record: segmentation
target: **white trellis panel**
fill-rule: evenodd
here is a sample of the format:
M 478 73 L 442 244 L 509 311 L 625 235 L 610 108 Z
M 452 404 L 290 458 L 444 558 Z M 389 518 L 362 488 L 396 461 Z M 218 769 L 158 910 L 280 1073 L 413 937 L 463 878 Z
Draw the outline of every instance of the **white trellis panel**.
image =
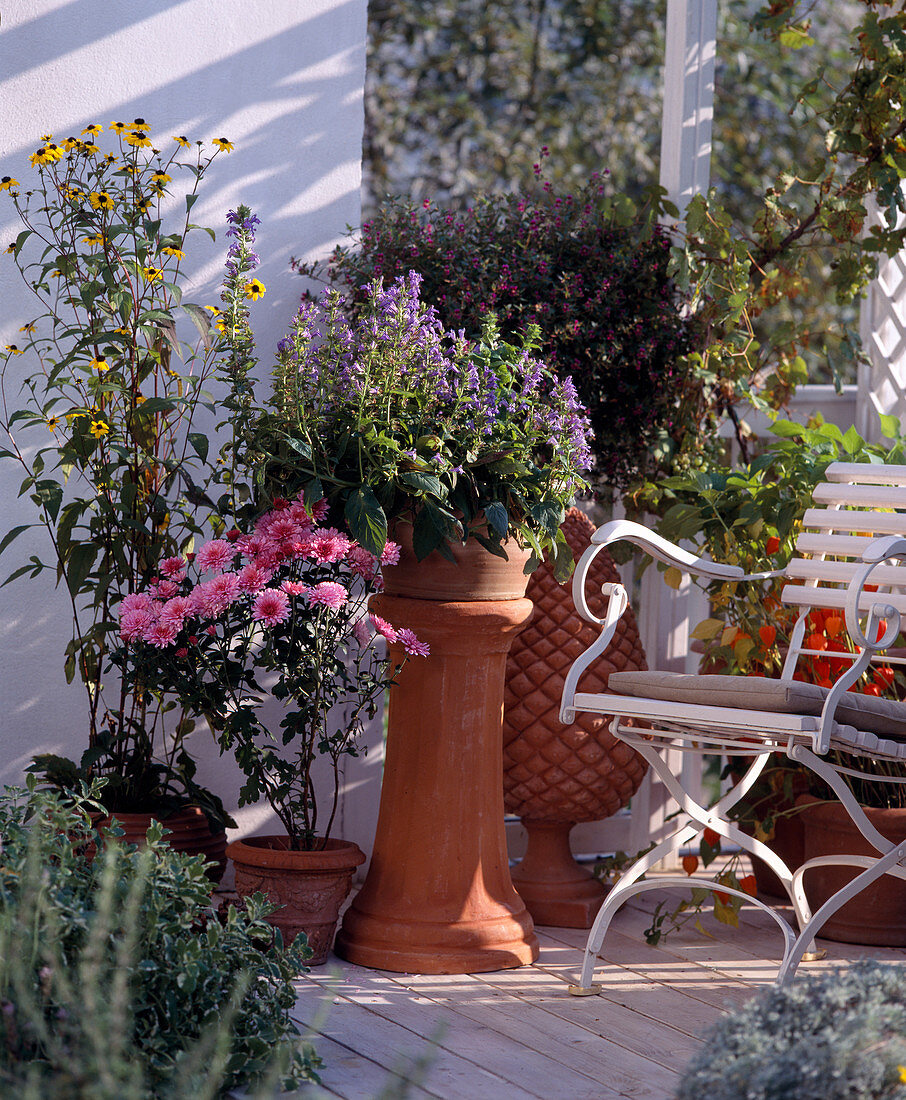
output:
M 893 257 L 882 259 L 877 277 L 870 286 L 861 310 L 860 333 L 863 347 L 870 361 L 859 365 L 856 427 L 865 438 L 877 440 L 880 436 L 879 413 L 895 415 L 906 425 L 906 254 L 901 253 Z

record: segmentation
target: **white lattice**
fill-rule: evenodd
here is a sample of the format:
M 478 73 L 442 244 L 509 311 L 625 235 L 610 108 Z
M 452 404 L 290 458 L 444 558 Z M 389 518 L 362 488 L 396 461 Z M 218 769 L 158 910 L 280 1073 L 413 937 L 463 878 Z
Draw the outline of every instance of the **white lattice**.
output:
M 906 254 L 882 259 L 876 280 L 871 285 L 862 306 L 860 328 L 863 347 L 870 362 L 859 367 L 856 425 L 863 437 L 876 440 L 881 436 L 878 413 L 896 415 L 906 425 Z

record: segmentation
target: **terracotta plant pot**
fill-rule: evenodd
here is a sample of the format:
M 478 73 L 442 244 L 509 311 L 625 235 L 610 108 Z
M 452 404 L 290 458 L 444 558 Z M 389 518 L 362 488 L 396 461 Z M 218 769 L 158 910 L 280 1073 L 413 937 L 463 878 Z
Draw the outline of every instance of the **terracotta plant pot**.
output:
M 563 684 L 570 665 L 598 636 L 599 630 L 579 617 L 568 586 L 559 585 L 547 562 L 531 575 L 526 593 L 536 606 L 531 624 L 515 639 L 508 658 L 503 732 L 505 808 L 520 817 L 528 835 L 526 855 L 512 872 L 513 881 L 537 924 L 589 928 L 603 900 L 606 888 L 591 873 L 572 858 L 568 834 L 575 823 L 606 819 L 628 803 L 644 777 L 647 765 L 632 748 L 611 735 L 609 718 L 585 714 L 567 728 L 559 720 Z M 610 672 L 647 668 L 635 618 L 629 608 L 619 623 L 611 649 L 583 675 L 582 691 L 605 691 Z M 603 615 L 606 602 L 600 585 L 621 580 L 612 559 L 605 549 L 597 555 L 589 573 L 588 598 L 595 613 Z M 596 525 L 578 509 L 570 508 L 562 529 L 576 561 L 588 546 Z
M 390 692 L 387 749 L 376 839 L 367 879 L 347 910 L 336 942 L 336 953 L 357 964 L 399 972 L 466 973 L 497 970 L 530 963 L 539 953 L 532 921 L 510 878 L 504 825 L 501 728 L 506 655 L 514 636 L 529 620 L 533 606 L 523 596 L 527 579 L 523 572 L 528 553 L 508 545 L 509 562 L 495 557 L 472 541 L 455 568 L 437 553 L 417 565 L 403 538 L 401 564 L 385 570 L 385 593 L 372 601 L 372 610 L 395 625 L 409 627 L 430 646 L 430 657 L 410 660 Z M 393 656 L 402 658 L 402 646 L 390 646 Z
M 152 821 L 157 820 L 170 832 L 163 838 L 167 844 L 178 851 L 193 855 L 201 855 L 212 865 L 207 868 L 207 875 L 215 885 L 219 883 L 226 868 L 226 831 L 212 831 L 207 819 L 198 807 L 186 807 L 164 818 L 150 813 L 127 813 L 119 811 L 96 820 L 96 827 L 101 830 L 107 822 L 115 820 L 124 831 L 124 840 L 128 843 L 142 845 Z
M 287 836 L 251 836 L 229 844 L 227 852 L 235 867 L 235 890 L 242 897 L 261 891 L 279 908 L 266 919 L 280 930 L 285 944 L 290 944 L 300 932 L 304 932 L 313 951 L 309 965 L 319 965 L 325 961 L 332 945 L 340 909 L 350 891 L 354 870 L 365 861 L 365 855 L 355 843 L 332 839 L 328 840 L 324 849 L 317 851 L 297 851 L 289 849 Z
M 839 909 L 818 932 L 819 937 L 841 942 L 868 945 L 906 947 L 906 882 L 886 875 Z M 836 802 L 823 802 L 810 795 L 801 795 L 796 804 L 807 807 L 800 816 L 802 821 L 805 860 L 831 854 L 877 855 L 877 851 L 862 836 L 843 807 Z M 803 880 L 806 895 L 813 912 L 834 893 L 852 880 L 861 869 L 831 866 L 808 869 Z M 906 839 L 906 808 L 866 808 L 866 813 L 873 826 L 885 837 L 898 843 Z

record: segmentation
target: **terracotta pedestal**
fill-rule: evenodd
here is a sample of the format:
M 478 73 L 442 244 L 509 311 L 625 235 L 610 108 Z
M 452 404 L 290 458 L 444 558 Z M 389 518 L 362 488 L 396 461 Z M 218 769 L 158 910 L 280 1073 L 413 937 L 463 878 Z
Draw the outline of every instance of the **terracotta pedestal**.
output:
M 442 601 L 385 594 L 371 601 L 374 612 L 395 625 L 408 627 L 431 646 L 430 657 L 410 660 L 390 694 L 387 751 L 375 847 L 366 881 L 345 915 L 334 949 L 337 954 L 357 964 L 398 972 L 467 973 L 498 970 L 528 964 L 538 956 L 532 920 L 510 880 L 504 828 L 501 733 L 505 660 L 513 637 L 531 618 L 532 603 L 523 598 Z
M 523 820 L 528 839 L 525 855 L 512 873 L 514 884 L 537 923 L 557 927 L 590 927 L 603 901 L 606 891 L 600 880 L 573 858 L 569 839 L 572 823 Z

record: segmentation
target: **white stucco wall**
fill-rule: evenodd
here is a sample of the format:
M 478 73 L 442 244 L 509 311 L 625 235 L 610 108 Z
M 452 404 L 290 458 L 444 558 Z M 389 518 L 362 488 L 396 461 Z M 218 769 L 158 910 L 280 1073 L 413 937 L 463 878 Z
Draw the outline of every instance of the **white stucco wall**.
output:
M 147 118 L 154 143 L 169 149 L 172 134 L 187 134 L 191 140 L 228 136 L 236 151 L 216 159 L 204 181 L 192 221 L 217 229 L 217 245 L 198 233 L 188 260 L 186 298 L 201 303 L 216 303 L 227 242 L 223 235 L 227 210 L 246 202 L 262 220 L 257 243 L 266 295 L 251 308 L 262 368 L 297 304 L 302 282 L 288 270 L 289 256 L 323 257 L 359 219 L 366 0 L 17 0 L 5 0 L 0 27 L 0 176 L 11 175 L 23 184 L 34 175 L 27 159 L 47 132 L 62 140 L 93 122 Z M 36 751 L 57 751 L 78 757 L 85 743 L 82 695 L 77 685 L 67 688 L 62 674 L 62 651 L 71 629 L 66 604 L 51 582 L 28 580 L 0 588 L 0 784 L 21 781 L 22 768 Z M 0 254 L 0 346 L 17 340 L 19 327 L 36 312 L 9 256 Z M 0 460 L 0 537 L 12 526 L 33 519 L 28 505 L 16 500 L 20 474 Z M 200 777 L 231 803 L 238 785 L 236 772 L 202 745 Z M 4 247 L 20 230 L 8 195 L 0 194 L 0 241 Z M 0 578 L 27 559 L 34 549 L 23 539 L 0 558 Z M 243 814 L 244 831 L 265 823 L 265 812 Z M 23 356 L 16 365 L 24 373 L 28 365 Z

